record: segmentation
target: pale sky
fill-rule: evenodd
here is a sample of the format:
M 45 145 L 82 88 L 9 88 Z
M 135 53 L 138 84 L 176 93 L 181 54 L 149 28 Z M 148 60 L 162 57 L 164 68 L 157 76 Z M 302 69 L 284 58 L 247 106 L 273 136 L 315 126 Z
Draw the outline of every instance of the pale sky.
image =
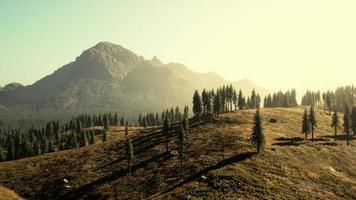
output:
M 14 81 L 26 84 L 31 84 L 65 64 L 74 60 L 84 50 L 101 41 L 108 41 L 119 44 L 150 60 L 155 54 L 164 62 L 179 62 L 198 72 L 213 71 L 230 80 L 249 79 L 257 84 L 272 90 L 296 88 L 300 91 L 309 88 L 313 89 L 317 88 L 324 89 L 349 84 L 356 84 L 356 0 L 218 0 L 184 0 L 174 1 L 160 0 L 122 1 L 95 0 L 97 1 L 83 0 L 42 1 L 0 0 L 0 85 Z

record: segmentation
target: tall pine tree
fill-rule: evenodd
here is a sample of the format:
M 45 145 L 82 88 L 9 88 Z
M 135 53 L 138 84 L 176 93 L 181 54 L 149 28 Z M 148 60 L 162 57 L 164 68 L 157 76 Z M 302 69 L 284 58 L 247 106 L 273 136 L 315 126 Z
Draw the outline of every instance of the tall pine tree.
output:
M 339 120 L 337 110 L 335 110 L 332 117 L 332 123 L 331 125 L 334 129 L 334 138 L 336 142 L 337 139 L 337 129 L 339 126 Z
M 202 111 L 202 105 L 201 98 L 199 94 L 198 90 L 195 90 L 193 97 L 193 112 L 197 118 L 198 124 L 198 132 L 200 129 L 200 119 Z
M 347 146 L 348 145 L 349 145 L 350 128 L 350 119 L 348 106 L 345 106 L 345 111 L 343 120 L 344 120 L 343 126 L 344 128 L 344 132 L 346 135 Z
M 238 96 L 238 106 L 240 110 L 244 109 L 244 106 L 245 102 L 243 100 L 244 97 L 243 96 L 242 90 L 240 88 Z
M 351 113 L 351 129 L 353 133 L 353 135 L 356 135 L 356 107 L 353 107 Z
M 307 135 L 309 134 L 310 130 L 310 126 L 309 122 L 307 109 L 305 107 L 305 109 L 302 122 L 302 133 L 306 134 L 305 135 L 305 139 L 307 139 Z
M 202 105 L 201 98 L 199 94 L 198 90 L 195 90 L 193 97 L 193 113 L 196 115 L 200 115 L 202 111 Z
M 311 106 L 309 116 L 309 120 L 311 128 L 312 134 L 312 143 L 314 140 L 314 131 L 317 126 L 317 123 L 316 114 L 314 110 L 314 106 Z
M 265 139 L 262 126 L 262 120 L 261 118 L 259 109 L 258 108 L 254 117 L 253 131 L 252 131 L 250 139 L 252 146 L 253 144 L 256 148 L 258 154 L 259 152 L 260 154 L 261 148 L 262 150 L 265 143 Z

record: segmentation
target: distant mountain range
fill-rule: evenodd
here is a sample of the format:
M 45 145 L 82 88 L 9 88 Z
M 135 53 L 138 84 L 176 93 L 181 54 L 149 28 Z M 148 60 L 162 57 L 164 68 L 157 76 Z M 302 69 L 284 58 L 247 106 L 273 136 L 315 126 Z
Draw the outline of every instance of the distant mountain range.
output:
M 86 50 L 74 61 L 61 67 L 52 74 L 45 77 L 31 85 L 25 86 L 18 83 L 11 83 L 0 89 L 0 104 L 3 109 L 17 107 L 39 110 L 65 111 L 80 112 L 101 112 L 110 110 L 125 113 L 131 113 L 159 111 L 172 106 L 176 106 L 191 105 L 193 91 L 196 89 L 200 90 L 204 88 L 210 89 L 218 87 L 224 84 L 231 84 L 238 89 L 242 89 L 244 93 L 249 95 L 253 87 L 262 97 L 270 91 L 256 85 L 247 79 L 233 82 L 224 79 L 213 72 L 203 73 L 198 73 L 191 70 L 182 64 L 172 63 L 165 64 L 155 57 L 150 61 L 121 46 L 107 42 L 101 42 L 93 47 Z

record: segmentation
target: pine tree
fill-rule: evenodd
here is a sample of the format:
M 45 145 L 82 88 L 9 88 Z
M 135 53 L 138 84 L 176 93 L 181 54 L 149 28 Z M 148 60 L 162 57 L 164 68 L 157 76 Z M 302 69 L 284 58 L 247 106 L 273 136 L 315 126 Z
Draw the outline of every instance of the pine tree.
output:
M 314 110 L 314 106 L 311 106 L 309 116 L 309 120 L 311 128 L 312 134 L 312 143 L 314 140 L 314 131 L 317 126 L 317 123 L 316 114 Z
M 23 143 L 23 153 L 21 153 L 25 156 L 23 157 L 29 157 L 33 156 L 32 145 L 30 141 L 25 140 Z
M 143 126 L 145 130 L 147 127 L 147 122 L 146 118 L 143 118 Z
M 209 97 L 205 89 L 204 88 L 201 96 L 202 98 L 202 106 L 203 110 L 201 111 L 203 111 L 203 115 L 207 114 L 209 101 Z
M 264 101 L 263 106 L 265 108 L 269 107 L 267 103 L 267 97 L 265 95 L 263 103 Z
M 49 140 L 48 145 L 48 152 L 50 153 L 55 152 L 55 149 L 53 145 L 53 141 L 51 140 Z
M 310 126 L 309 122 L 307 109 L 305 108 L 304 114 L 302 122 L 302 133 L 306 134 L 305 135 L 305 139 L 307 139 L 307 135 L 309 134 L 310 130 Z
M 126 123 L 125 128 L 125 136 L 128 136 L 129 132 L 128 129 L 128 125 Z
M 248 97 L 247 100 L 247 109 L 251 109 L 252 107 L 252 100 L 251 102 L 250 97 Z
M 326 99 L 325 103 L 328 109 L 329 114 L 330 116 L 331 110 L 331 104 L 332 104 L 330 92 L 328 91 L 327 95 L 325 97 L 325 101 Z
M 297 97 L 296 89 L 292 89 L 291 92 L 291 97 L 290 95 L 291 101 L 290 100 L 291 106 L 295 106 L 299 104 L 297 102 L 296 98 L 297 100 L 296 95 Z
M 260 108 L 261 100 L 260 96 L 258 93 L 256 96 L 255 108 Z
M 125 124 L 125 122 L 124 117 L 121 117 L 120 122 L 120 126 L 124 126 Z
M 107 131 L 104 130 L 103 133 L 103 142 L 107 141 Z
M 233 95 L 232 99 L 235 110 L 236 111 L 238 107 L 238 99 L 237 94 L 235 88 L 233 91 Z
M 163 132 L 165 136 L 166 148 L 166 152 L 169 152 L 170 135 L 170 124 L 167 118 L 166 120 L 165 118 L 163 128 Z
M 2 148 L 0 146 L 0 162 L 6 161 L 5 160 L 4 153 Z
M 128 165 L 128 172 L 130 176 L 131 174 L 131 170 L 132 164 L 134 157 L 134 148 L 131 138 L 128 138 L 126 146 L 126 150 Z
M 92 129 L 90 132 L 90 138 L 89 142 L 91 145 L 95 144 L 95 133 Z
M 114 121 L 114 125 L 117 126 L 119 125 L 119 120 L 118 115 L 119 114 L 115 113 L 113 121 Z
M 261 149 L 263 149 L 265 143 L 265 139 L 262 126 L 262 120 L 261 118 L 259 109 L 258 108 L 254 117 L 254 121 L 253 130 L 250 138 L 251 144 L 256 146 L 257 153 L 260 153 Z
M 336 142 L 337 139 L 337 128 L 339 127 L 339 123 L 338 114 L 336 110 L 335 110 L 332 117 L 332 123 L 331 125 L 334 129 L 334 136 Z
M 79 118 L 77 118 L 76 128 L 76 132 L 79 133 L 81 132 L 82 128 L 82 124 Z
M 88 144 L 87 133 L 83 131 L 80 133 L 80 144 L 83 148 L 83 146 L 88 146 Z
M 255 89 L 252 90 L 251 99 L 250 97 L 251 104 L 250 108 L 253 109 L 257 108 L 257 98 L 256 94 Z
M 356 135 L 356 107 L 353 107 L 351 113 L 351 129 L 353 133 L 353 135 Z
M 109 130 L 110 126 L 110 123 L 108 118 L 107 115 L 104 115 L 104 128 L 106 131 Z
M 202 105 L 201 98 L 199 94 L 198 90 L 195 90 L 193 97 L 193 113 L 196 115 L 200 115 L 202 111 Z
M 39 144 L 37 143 L 39 142 L 35 142 L 33 145 L 33 152 L 34 156 L 36 156 L 41 155 L 41 149 Z
M 186 135 L 183 125 L 180 126 L 179 139 L 179 150 L 180 164 L 180 168 L 181 178 L 183 178 L 183 162 L 185 155 L 186 139 Z
M 78 148 L 79 147 L 78 138 L 78 134 L 74 133 L 72 133 L 71 138 L 71 144 L 72 144 L 71 148 Z
M 46 129 L 46 136 L 49 137 L 53 136 L 54 130 L 53 124 L 54 123 L 50 122 L 48 124 L 47 122 Z
M 245 102 L 243 102 L 243 96 L 241 88 L 239 91 L 238 98 L 238 106 L 240 110 L 244 109 L 244 106 Z
M 241 106 L 242 104 L 242 109 L 246 109 L 247 107 L 247 103 L 245 97 L 242 98 Z
M 14 147 L 15 149 L 14 144 L 14 143 L 12 140 L 8 142 L 7 145 L 7 159 L 8 161 L 16 159 L 15 158 L 15 152 Z
M 200 120 L 202 109 L 201 97 L 200 96 L 198 90 L 195 90 L 193 98 L 193 112 L 197 118 L 198 124 L 198 131 L 200 131 Z
M 215 114 L 219 117 L 221 105 L 221 99 L 219 93 L 216 93 L 218 94 L 214 96 L 213 103 L 213 110 Z
M 44 138 L 41 143 L 41 147 L 40 145 L 41 150 L 41 154 L 44 154 L 48 152 L 48 142 L 47 138 Z
M 189 116 L 189 108 L 190 107 L 186 106 L 184 108 L 184 118 L 188 118 Z M 163 120 L 165 118 L 162 118 L 162 122 Z
M 344 125 L 344 132 L 346 135 L 347 145 L 349 145 L 350 128 L 350 119 L 348 106 L 345 106 L 345 111 L 343 121 L 344 119 L 343 127 Z

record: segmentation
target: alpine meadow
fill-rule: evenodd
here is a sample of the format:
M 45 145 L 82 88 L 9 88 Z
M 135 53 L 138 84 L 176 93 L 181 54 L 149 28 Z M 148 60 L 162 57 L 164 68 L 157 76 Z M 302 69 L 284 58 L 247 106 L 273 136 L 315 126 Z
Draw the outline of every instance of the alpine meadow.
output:
M 121 0 L 35 1 L 5 0 L 0 3 L 0 200 L 162 200 L 189 199 L 193 200 L 294 199 L 356 200 L 356 26 L 352 26 L 356 19 L 356 2 L 352 0 L 303 0 L 207 1 Z

